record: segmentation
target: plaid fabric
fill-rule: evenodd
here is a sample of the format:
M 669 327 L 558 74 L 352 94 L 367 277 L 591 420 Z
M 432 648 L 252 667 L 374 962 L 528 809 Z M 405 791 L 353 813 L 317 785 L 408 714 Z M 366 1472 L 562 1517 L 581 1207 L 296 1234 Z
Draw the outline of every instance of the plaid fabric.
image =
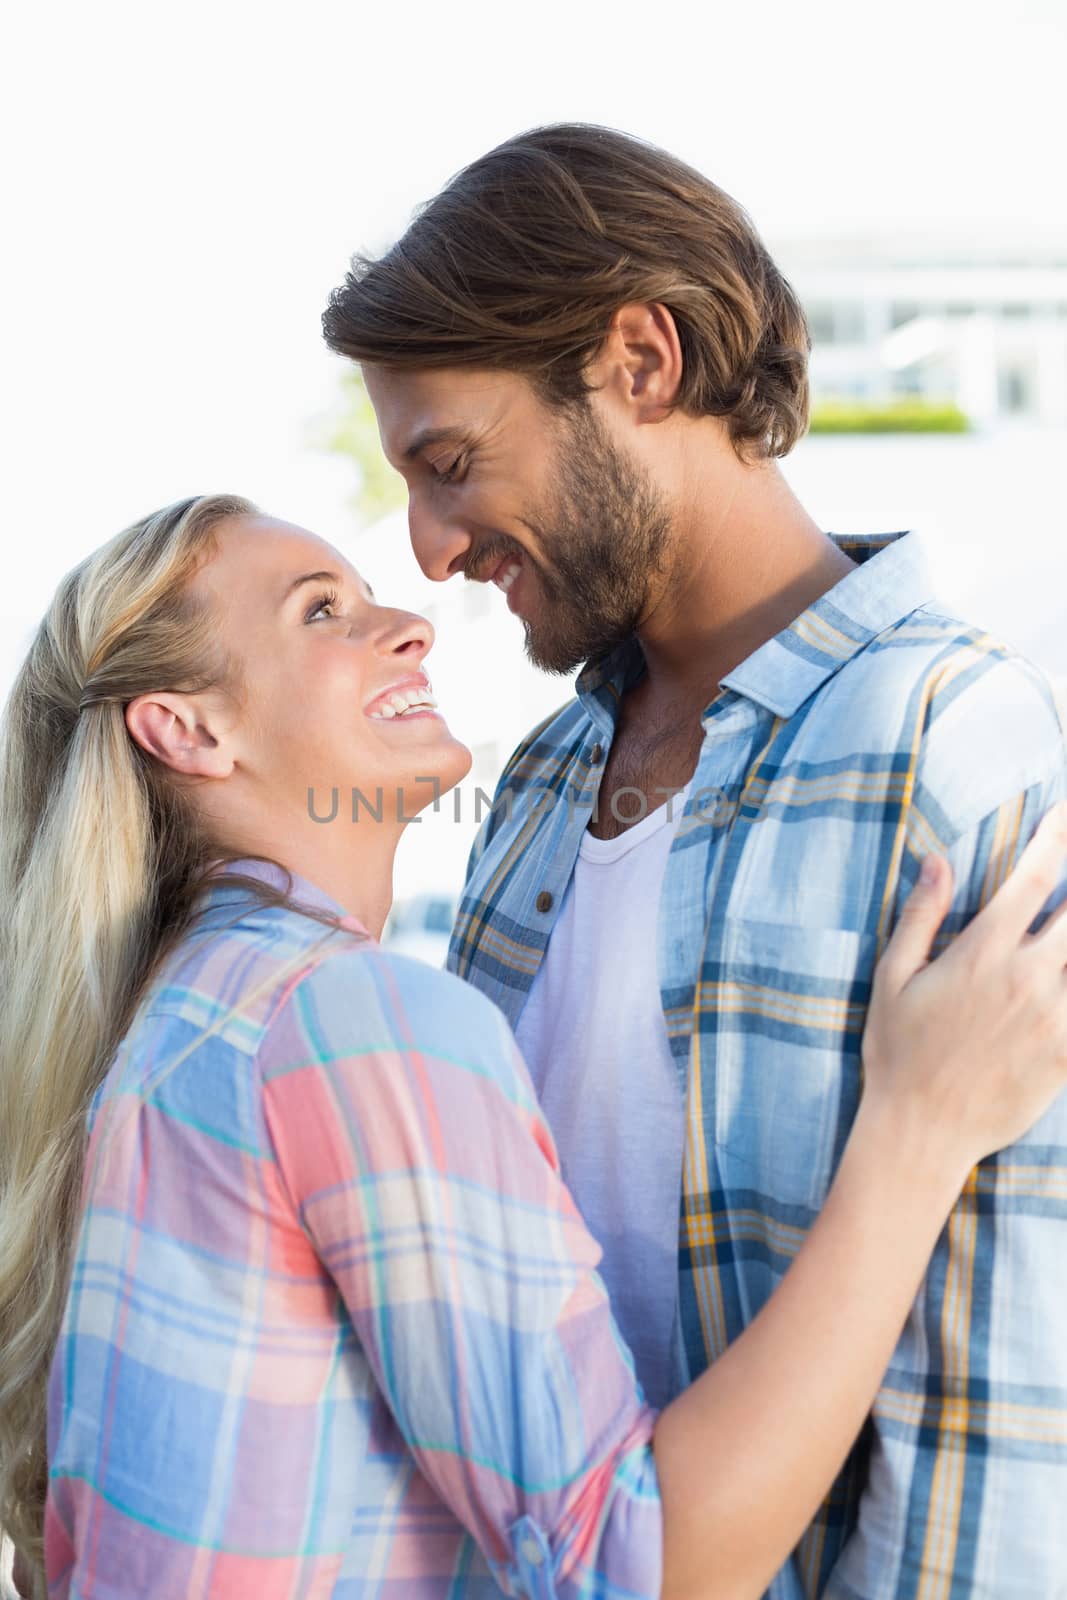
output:
M 555 1148 L 506 1023 L 495 1008 L 456 978 L 380 950 L 350 917 L 341 936 L 291 911 L 256 908 L 220 882 L 206 895 L 204 916 L 154 981 L 93 1104 L 83 1214 L 65 1320 L 50 1375 L 46 1546 L 50 1596 L 77 1600 L 286 1600 L 309 1597 L 657 1596 L 662 1517 L 650 1443 L 654 1415 L 643 1404 L 595 1268 L 600 1256 L 561 1180 Z M 298 897 L 344 915 L 330 898 L 296 877 Z
M 1066 792 L 1063 726 L 1045 679 L 1012 651 L 936 607 L 917 534 L 838 541 L 861 565 L 729 675 L 703 717 L 705 740 L 664 879 L 659 918 L 661 1001 L 687 1103 L 677 1288 L 690 1375 L 695 1377 L 750 1323 L 781 1278 L 824 1199 L 859 1100 L 861 1037 L 873 968 L 926 853 L 939 849 L 953 864 L 957 891 L 945 935 L 961 927 L 1000 885 L 1045 809 Z M 871 1600 L 950 1600 L 1067 1595 L 1067 1097 L 1024 1140 L 978 1168 L 946 1228 L 861 1442 L 800 1545 L 769 1591 L 775 1600 L 823 1595 Z M 449 966 L 497 1002 L 514 1025 L 550 935 L 599 786 L 622 694 L 644 669 L 633 642 L 579 676 L 577 698 L 536 730 L 511 759 L 473 853 L 450 953 Z

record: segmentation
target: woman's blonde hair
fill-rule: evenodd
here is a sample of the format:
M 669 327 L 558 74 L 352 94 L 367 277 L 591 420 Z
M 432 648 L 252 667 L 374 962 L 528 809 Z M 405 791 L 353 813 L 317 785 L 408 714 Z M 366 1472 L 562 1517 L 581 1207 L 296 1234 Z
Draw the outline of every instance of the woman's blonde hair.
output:
M 188 789 L 129 736 L 125 704 L 152 690 L 200 692 L 212 687 L 240 700 L 239 666 L 220 646 L 214 612 L 190 592 L 189 580 L 217 550 L 216 529 L 228 517 L 255 514 L 256 508 L 237 496 L 189 498 L 144 518 L 92 554 L 61 581 L 12 688 L 0 733 L 0 1245 L 0 1523 L 43 1585 L 43 1514 L 46 1485 L 46 1385 L 65 1306 L 84 1169 L 86 1112 L 156 966 L 191 926 L 209 868 L 214 882 L 237 883 L 269 905 L 287 905 L 337 929 L 336 919 L 294 902 L 287 892 L 238 873 L 219 874 L 218 866 L 253 853 L 207 833 Z

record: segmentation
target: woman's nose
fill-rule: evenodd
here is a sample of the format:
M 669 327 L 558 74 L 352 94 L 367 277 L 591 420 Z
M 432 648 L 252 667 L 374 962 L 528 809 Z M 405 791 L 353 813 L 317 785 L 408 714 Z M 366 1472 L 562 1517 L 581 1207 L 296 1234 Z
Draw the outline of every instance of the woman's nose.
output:
M 435 639 L 434 629 L 428 619 L 413 613 L 402 611 L 392 611 L 386 621 L 379 636 L 379 649 L 383 654 L 409 661 L 414 666 L 419 664 L 428 653 Z

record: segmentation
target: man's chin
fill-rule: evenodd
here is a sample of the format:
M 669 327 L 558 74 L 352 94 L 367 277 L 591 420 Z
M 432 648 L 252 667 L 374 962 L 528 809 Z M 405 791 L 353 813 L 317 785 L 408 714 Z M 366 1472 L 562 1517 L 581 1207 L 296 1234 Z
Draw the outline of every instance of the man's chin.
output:
M 569 676 L 595 657 L 602 657 L 618 647 L 620 640 L 565 638 L 525 623 L 525 652 L 528 659 L 538 670 L 552 675 Z

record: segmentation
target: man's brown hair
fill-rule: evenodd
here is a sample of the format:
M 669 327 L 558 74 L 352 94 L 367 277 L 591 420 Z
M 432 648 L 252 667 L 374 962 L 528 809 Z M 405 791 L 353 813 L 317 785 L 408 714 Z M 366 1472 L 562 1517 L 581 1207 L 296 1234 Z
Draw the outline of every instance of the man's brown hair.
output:
M 725 417 L 734 448 L 741 457 L 783 456 L 807 428 L 809 334 L 798 298 L 766 251 L 748 215 L 729 195 L 679 159 L 619 131 L 579 123 L 542 127 L 508 140 L 461 171 L 417 215 L 401 239 L 380 260 L 358 255 L 322 317 L 329 348 L 358 361 L 408 369 L 457 366 L 503 369 L 526 374 L 551 404 L 579 401 L 589 392 L 584 370 L 602 345 L 617 307 L 629 302 L 662 303 L 674 314 L 685 364 L 677 404 L 685 413 Z

